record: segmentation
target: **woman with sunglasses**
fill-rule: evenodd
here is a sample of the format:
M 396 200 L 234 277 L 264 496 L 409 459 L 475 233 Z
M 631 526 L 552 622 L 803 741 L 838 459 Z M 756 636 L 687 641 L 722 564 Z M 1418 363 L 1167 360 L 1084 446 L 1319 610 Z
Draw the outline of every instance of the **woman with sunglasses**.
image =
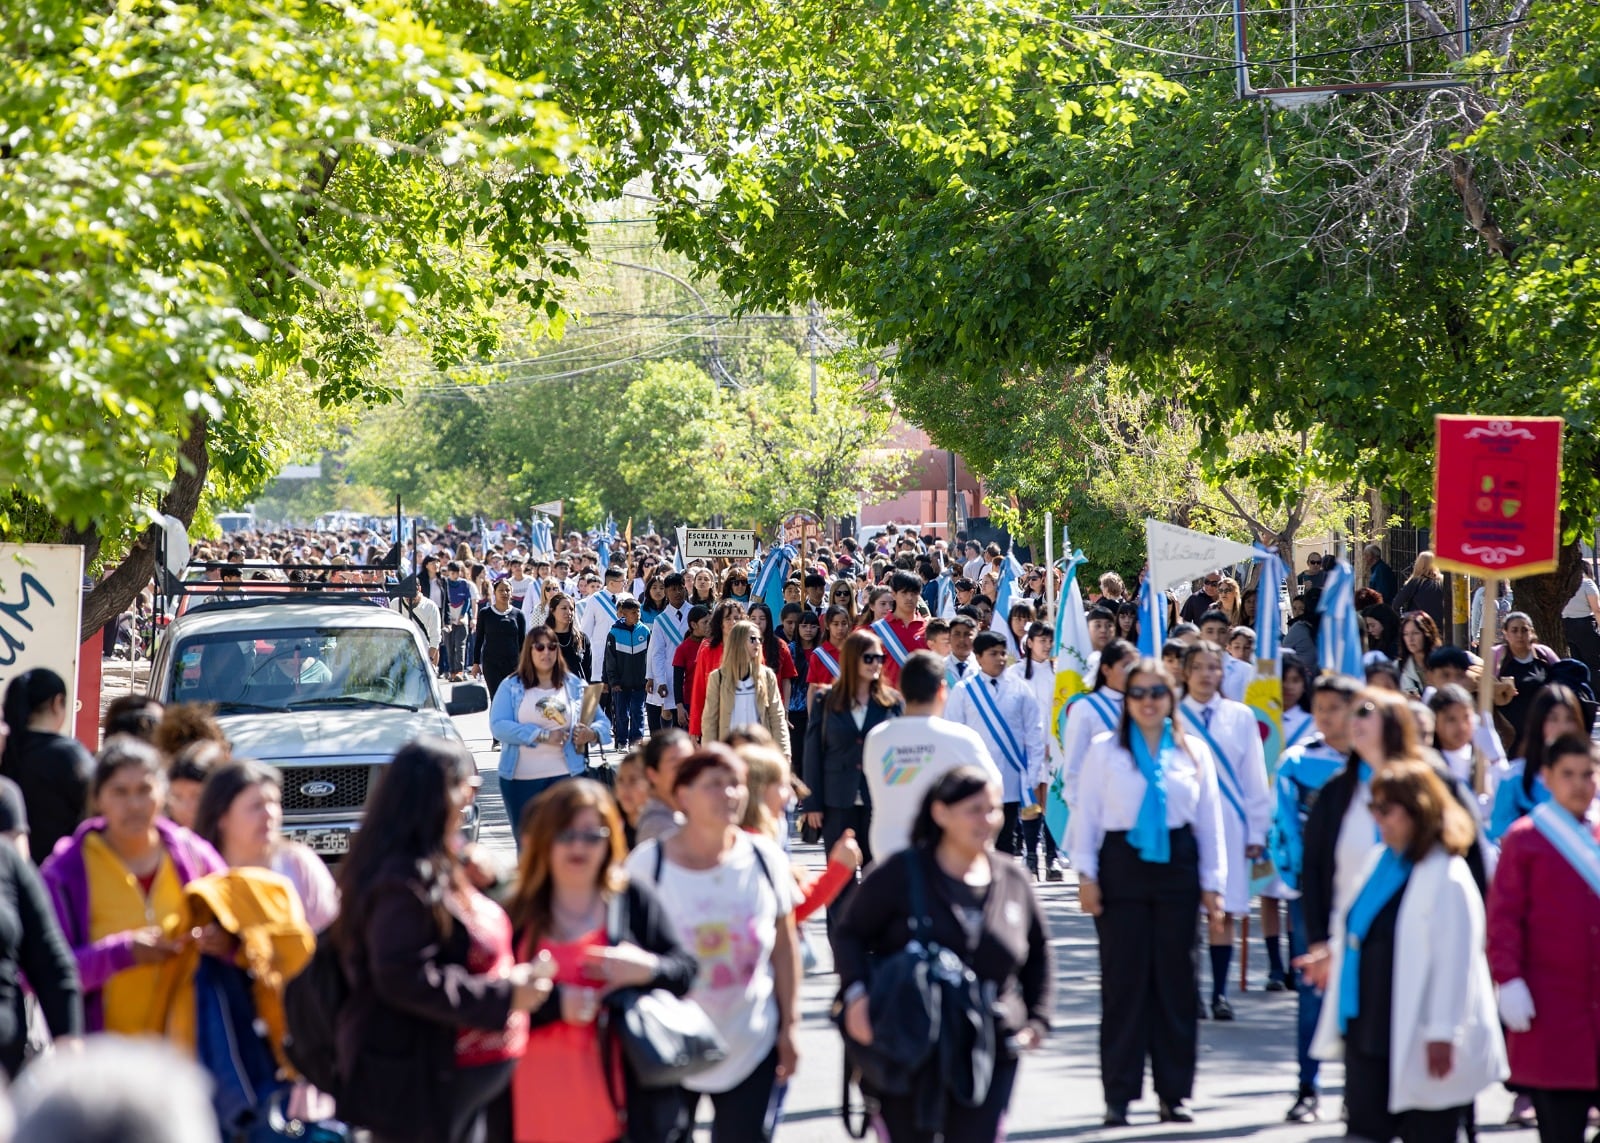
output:
M 729 747 L 712 743 L 682 760 L 673 779 L 673 796 L 685 819 L 682 828 L 665 838 L 640 844 L 625 863 L 631 880 L 652 884 L 681 941 L 699 953 L 699 972 L 689 996 L 706 1011 L 726 1041 L 729 1053 L 723 1062 L 686 1080 L 683 1095 L 684 1121 L 691 1125 L 704 1095 L 714 1103 L 711 1143 L 764 1143 L 773 1137 L 774 1088 L 793 1078 L 798 1061 L 795 1033 L 799 1004 L 800 956 L 793 914 L 793 885 L 782 850 L 767 838 L 746 833 L 741 827 L 748 795 L 743 783 L 744 763 Z
M 747 619 L 734 624 L 723 649 L 722 662 L 708 676 L 702 726 L 704 736 L 713 741 L 724 741 L 732 727 L 755 725 L 763 726 L 788 758 L 789 742 L 778 680 L 773 670 L 762 662 L 762 639 L 756 624 Z
M 474 760 L 461 742 L 426 736 L 402 747 L 384 767 L 366 808 L 374 825 L 358 832 L 339 871 L 341 911 L 331 931 L 351 992 L 338 1014 L 339 1117 L 371 1131 L 374 1143 L 477 1143 L 484 1138 L 487 1108 L 503 1094 L 526 1041 L 528 1012 L 540 1009 L 551 995 L 548 964 L 516 961 L 510 921 L 500 907 L 472 887 L 459 854 L 460 831 L 479 781 Z
M 876 635 L 858 629 L 846 638 L 838 681 L 817 693 L 809 712 L 801 779 L 810 791 L 802 805 L 809 827 L 821 830 L 824 851 L 830 851 L 846 830 L 851 830 L 863 847 L 865 866 L 871 864 L 870 835 L 871 809 L 869 788 L 863 776 L 863 744 L 871 728 L 903 712 L 900 695 L 888 687 L 882 675 L 886 654 Z M 828 915 L 829 932 L 852 887 L 852 883 Z
M 729 568 L 723 577 L 721 597 L 725 601 L 737 602 L 748 608 L 751 600 L 749 571 L 742 566 L 736 565 Z
M 1385 1143 L 1396 1138 L 1412 1143 L 1453 1143 L 1465 1125 L 1477 1093 L 1509 1075 L 1486 953 L 1483 898 L 1464 857 L 1474 847 L 1475 829 L 1470 816 L 1431 765 L 1417 758 L 1389 762 L 1371 777 L 1368 829 L 1377 834 L 1360 866 L 1350 904 L 1336 912 L 1332 940 L 1295 962 L 1310 983 L 1325 993 L 1312 1053 L 1322 1060 L 1344 1058 L 1348 1136 Z
M 538 801 L 523 823 L 518 877 L 508 904 L 518 957 L 526 961 L 548 957 L 554 967 L 552 996 L 531 1018 L 527 1045 L 510 1083 L 512 1138 L 516 1143 L 608 1143 L 625 1138 L 632 1143 L 674 1139 L 682 1110 L 679 1089 L 647 1090 L 639 1086 L 600 1018 L 617 989 L 662 989 L 680 997 L 690 990 L 698 967 L 692 954 L 684 949 L 652 889 L 626 875 L 622 826 L 616 805 L 606 788 L 586 778 L 558 785 Z
M 857 601 L 855 588 L 848 579 L 836 579 L 828 590 L 826 602 L 830 609 L 836 607 L 842 609 L 849 618 L 851 629 L 856 625 L 856 609 Z
M 1214 759 L 1203 741 L 1185 732 L 1178 714 L 1176 684 L 1157 660 L 1143 657 L 1128 671 L 1125 704 L 1117 731 L 1096 737 L 1080 774 L 1071 857 L 1079 876 L 1080 907 L 1096 919 L 1101 965 L 1101 1064 L 1108 1126 L 1127 1126 L 1129 1104 L 1141 1097 L 1148 1054 L 1162 1122 L 1192 1123 L 1192 1114 L 1182 1105 L 1192 1094 L 1198 1043 L 1195 912 L 1203 905 L 1212 918 L 1222 913 L 1221 893 L 1227 881 L 1222 802 Z
M 515 828 L 520 825 L 525 808 L 544 791 L 559 782 L 583 773 L 587 764 L 581 748 L 610 738 L 610 725 L 603 712 L 596 710 L 593 724 L 579 723 L 584 685 L 582 678 L 569 672 L 554 631 L 544 626 L 531 631 L 524 642 L 516 671 L 507 677 L 497 690 L 489 712 L 492 734 L 502 745 L 497 777 L 508 818 Z
M 711 672 L 720 667 L 725 651 L 725 647 L 735 625 L 746 619 L 747 613 L 743 604 L 733 600 L 724 600 L 711 615 L 709 635 L 701 646 L 694 660 L 694 672 L 691 678 L 688 707 L 689 714 L 688 731 L 698 741 L 702 735 L 702 722 L 707 694 L 707 685 Z
M 1327 959 L 1335 923 L 1349 912 L 1382 839 L 1371 821 L 1372 777 L 1390 763 L 1422 762 L 1415 723 L 1406 700 L 1396 692 L 1364 687 L 1358 692 L 1352 710 L 1349 735 L 1353 751 L 1345 767 L 1328 779 L 1312 804 L 1304 825 L 1299 885 L 1307 953 L 1296 961 L 1296 966 Z M 1475 883 L 1481 887 L 1486 884 L 1482 846 L 1472 845 L 1465 855 Z M 1459 787 L 1447 787 L 1459 803 L 1467 797 Z

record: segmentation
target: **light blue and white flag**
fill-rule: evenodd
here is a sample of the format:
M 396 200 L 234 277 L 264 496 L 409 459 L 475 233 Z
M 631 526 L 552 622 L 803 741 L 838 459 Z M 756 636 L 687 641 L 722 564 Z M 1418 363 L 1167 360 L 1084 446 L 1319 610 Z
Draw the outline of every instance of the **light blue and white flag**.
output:
M 1139 620 L 1138 649 L 1141 656 L 1159 658 L 1166 636 L 1167 601 L 1165 591 L 1154 589 L 1148 574 L 1140 588 L 1138 599 Z
M 1338 558 L 1327 575 L 1317 609 L 1321 617 L 1318 635 L 1319 666 L 1324 670 L 1360 679 L 1364 677 L 1362 644 L 1358 616 L 1354 601 L 1354 571 L 1346 559 Z
M 954 617 L 956 609 L 953 571 L 948 569 L 939 575 L 937 581 L 937 613 L 939 617 L 947 619 Z
M 762 561 L 759 570 L 752 581 L 751 598 L 765 601 L 771 609 L 773 617 L 780 615 L 783 607 L 783 590 L 792 562 L 798 553 L 792 545 L 784 544 L 770 550 Z
M 1026 651 L 1019 647 L 1010 627 L 1009 615 L 1013 600 L 1018 597 L 1017 584 L 1024 572 L 1022 565 L 1014 555 L 1014 546 L 1008 550 L 997 586 L 996 604 L 991 617 L 990 629 L 1005 636 L 1008 648 L 1012 656 L 1020 660 Z

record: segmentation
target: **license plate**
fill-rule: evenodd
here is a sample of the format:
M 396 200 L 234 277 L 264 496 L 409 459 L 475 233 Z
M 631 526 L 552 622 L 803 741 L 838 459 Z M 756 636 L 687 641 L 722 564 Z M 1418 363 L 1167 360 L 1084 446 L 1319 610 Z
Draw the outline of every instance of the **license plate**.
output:
M 348 829 L 286 829 L 283 835 L 289 840 L 303 844 L 319 855 L 343 855 L 349 852 L 351 834 Z

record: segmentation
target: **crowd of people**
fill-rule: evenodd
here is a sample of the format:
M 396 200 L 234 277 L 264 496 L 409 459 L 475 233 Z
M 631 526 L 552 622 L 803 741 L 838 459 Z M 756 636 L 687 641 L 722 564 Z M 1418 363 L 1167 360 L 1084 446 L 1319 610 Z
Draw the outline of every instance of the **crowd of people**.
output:
M 515 869 L 462 840 L 460 825 L 480 778 L 460 744 L 421 739 L 398 752 L 371 793 L 366 822 L 336 873 L 282 836 L 276 771 L 238 758 L 206 710 L 120 699 L 94 756 L 65 735 L 64 683 L 42 670 L 8 687 L 0 806 L 21 842 L 3 864 L 17 926 L 0 925 L 0 963 L 22 968 L 29 986 L 0 992 L 0 1061 L 13 1075 L 40 1046 L 102 1032 L 160 1035 L 224 1078 L 236 1064 L 215 1052 L 216 986 L 241 983 L 276 1097 L 215 1106 L 239 1138 L 265 1138 L 275 1114 L 385 1139 L 562 1143 L 681 1139 L 708 1114 L 714 1141 L 772 1139 L 798 1068 L 799 981 L 824 938 L 840 981 L 835 1018 L 878 1136 L 890 1142 L 999 1139 L 1023 1059 L 1049 1035 L 1057 974 L 1040 885 L 1072 880 L 1095 925 L 1101 1002 L 1100 1061 L 1107 1127 L 1128 1126 L 1150 1074 L 1162 1123 L 1191 1123 L 1201 1019 L 1236 1020 L 1228 989 L 1240 921 L 1259 914 L 1268 989 L 1295 1004 L 1299 1085 L 1286 1119 L 1303 1124 L 1339 1114 L 1321 1103 L 1321 1062 L 1344 1061 L 1343 1116 L 1354 1138 L 1446 1141 L 1475 1129 L 1474 1098 L 1502 1081 L 1518 1094 L 1512 1115 L 1550 1143 L 1577 1141 L 1600 1104 L 1599 960 L 1600 857 L 1588 650 L 1600 594 L 1585 576 L 1561 657 L 1498 587 L 1473 608 L 1497 607 L 1494 646 L 1449 643 L 1443 590 L 1426 551 L 1403 582 L 1374 549 L 1358 590 L 1364 678 L 1319 668 L 1318 627 L 1333 557 L 1315 553 L 1285 587 L 1280 659 L 1256 660 L 1259 592 L 1276 589 L 1250 565 L 1211 571 L 1167 603 L 1166 639 L 1141 654 L 1139 587 L 1108 571 L 1086 593 L 1087 689 L 1062 703 L 1051 575 L 991 545 L 890 529 L 866 545 L 849 538 L 755 561 L 686 561 L 652 534 L 635 543 L 573 533 L 545 552 L 514 534 L 421 534 L 402 559 L 369 536 L 246 535 L 199 558 L 246 575 L 358 583 L 415 620 L 443 678 L 488 686 L 499 791 L 517 840 Z M 327 1076 L 297 1073 L 281 984 L 329 947 L 344 983 Z M 675 1070 L 638 1054 L 638 1027 L 653 1020 L 694 1046 Z M 1280 725 L 1242 700 L 1262 670 L 1282 678 Z M 1494 683 L 1494 718 L 1481 719 L 1472 691 L 1486 670 Z M 821 843 L 821 872 L 794 860 L 794 842 Z M 1209 992 L 1197 967 L 1202 933 L 1209 952 Z

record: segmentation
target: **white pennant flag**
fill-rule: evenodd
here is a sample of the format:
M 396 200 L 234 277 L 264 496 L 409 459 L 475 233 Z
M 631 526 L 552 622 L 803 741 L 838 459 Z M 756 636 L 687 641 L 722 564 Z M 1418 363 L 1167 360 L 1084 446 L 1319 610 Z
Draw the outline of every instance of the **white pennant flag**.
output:
M 1150 579 L 1159 589 L 1164 590 L 1245 559 L 1252 558 L 1255 554 L 1252 544 L 1208 535 L 1182 527 L 1147 518 L 1146 524 Z

